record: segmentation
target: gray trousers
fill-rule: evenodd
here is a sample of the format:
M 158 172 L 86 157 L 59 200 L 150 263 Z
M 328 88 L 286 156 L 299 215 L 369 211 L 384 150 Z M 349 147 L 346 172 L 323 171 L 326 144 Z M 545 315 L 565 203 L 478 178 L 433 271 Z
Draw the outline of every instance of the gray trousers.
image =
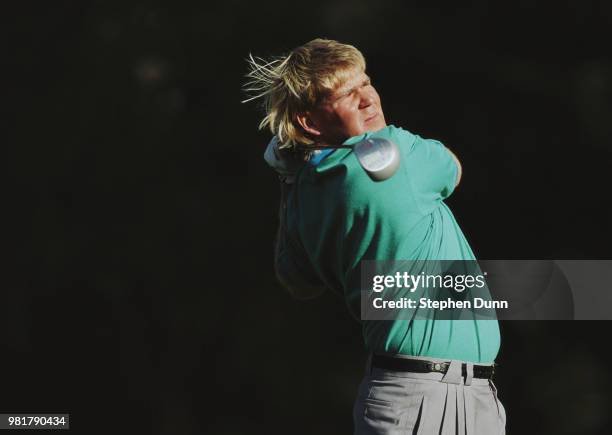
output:
M 473 364 L 467 363 L 467 375 L 464 379 L 461 373 L 461 361 L 453 360 L 446 374 L 401 372 L 372 368 L 368 359 L 365 376 L 360 385 L 353 412 L 355 435 L 404 434 L 431 435 L 435 434 L 470 435 L 494 435 L 505 434 L 506 417 L 504 408 L 497 396 L 497 392 L 493 382 L 486 379 L 473 378 Z M 446 360 L 401 356 L 396 356 L 414 359 L 424 359 L 441 362 Z

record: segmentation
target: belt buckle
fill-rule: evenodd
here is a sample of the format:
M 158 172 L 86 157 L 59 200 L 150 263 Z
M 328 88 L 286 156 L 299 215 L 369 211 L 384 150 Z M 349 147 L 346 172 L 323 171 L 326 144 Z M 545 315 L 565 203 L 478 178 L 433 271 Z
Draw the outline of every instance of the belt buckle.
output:
M 447 372 L 449 363 L 448 365 L 448 363 L 441 362 L 443 363 L 435 362 L 429 362 L 428 364 L 429 368 L 428 366 L 430 372 L 438 372 L 444 374 Z

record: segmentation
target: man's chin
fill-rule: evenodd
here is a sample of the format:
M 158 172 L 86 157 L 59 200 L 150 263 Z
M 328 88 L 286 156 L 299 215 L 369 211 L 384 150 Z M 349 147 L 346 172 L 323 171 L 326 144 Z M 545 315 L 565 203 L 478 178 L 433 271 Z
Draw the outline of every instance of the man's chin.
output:
M 381 128 L 380 125 L 384 126 L 385 125 L 385 121 L 384 116 L 380 111 L 377 111 L 374 115 L 368 118 L 367 118 L 363 121 L 363 125 L 367 127 L 368 129 L 372 129 Z

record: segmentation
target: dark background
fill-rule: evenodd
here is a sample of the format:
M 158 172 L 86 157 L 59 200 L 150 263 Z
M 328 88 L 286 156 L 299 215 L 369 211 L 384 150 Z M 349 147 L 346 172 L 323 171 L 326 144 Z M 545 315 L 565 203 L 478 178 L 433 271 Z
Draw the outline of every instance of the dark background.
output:
M 6 181 L 3 197 L 5 269 L 0 301 L 1 412 L 70 412 L 73 433 L 222 434 L 350 434 L 351 410 L 365 359 L 359 325 L 350 318 L 342 301 L 331 296 L 303 303 L 292 300 L 275 281 L 272 268 L 273 239 L 276 223 L 278 183 L 261 158 L 270 134 L 256 131 L 261 114 L 254 104 L 241 104 L 246 55 L 277 55 L 316 37 L 328 37 L 357 45 L 364 53 L 388 121 L 426 137 L 440 139 L 460 156 L 465 171 L 462 184 L 448 201 L 479 259 L 608 259 L 611 232 L 608 202 L 612 156 L 612 57 L 609 47 L 612 3 L 604 1 L 564 2 L 443 2 L 421 1 L 248 2 L 229 0 L 214 5 L 203 2 L 21 2 L 2 14 L 4 79 L 2 165 Z M 612 330 L 607 322 L 503 322 L 497 382 L 511 434 L 609 434 L 612 385 L 607 348 Z

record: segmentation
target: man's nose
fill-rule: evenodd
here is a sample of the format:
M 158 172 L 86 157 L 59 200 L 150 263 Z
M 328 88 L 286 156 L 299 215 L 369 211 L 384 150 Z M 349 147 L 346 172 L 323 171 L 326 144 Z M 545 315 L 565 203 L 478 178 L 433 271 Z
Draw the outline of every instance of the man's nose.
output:
M 374 101 L 374 97 L 372 93 L 368 90 L 364 90 L 366 89 L 360 91 L 360 108 L 365 108 L 371 105 Z

